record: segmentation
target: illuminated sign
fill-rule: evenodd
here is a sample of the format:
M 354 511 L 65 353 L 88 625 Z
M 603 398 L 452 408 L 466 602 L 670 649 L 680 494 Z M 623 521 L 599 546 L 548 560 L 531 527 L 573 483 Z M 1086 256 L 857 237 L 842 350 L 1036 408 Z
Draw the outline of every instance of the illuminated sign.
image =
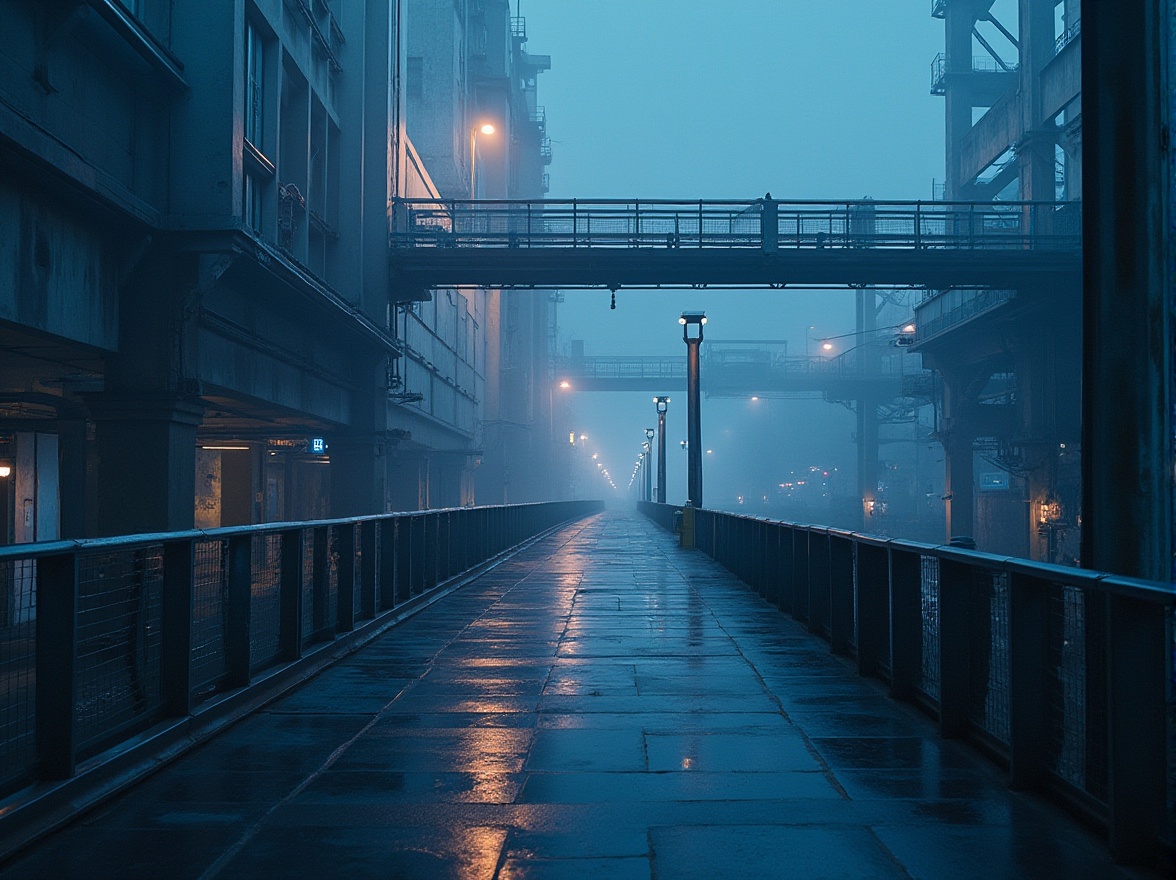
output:
M 325 438 L 312 438 L 309 443 L 309 449 L 312 454 L 324 454 L 326 450 Z
M 1009 477 L 1007 473 L 1003 472 L 989 472 L 980 474 L 980 480 L 979 487 L 981 491 L 1001 491 L 1009 489 Z

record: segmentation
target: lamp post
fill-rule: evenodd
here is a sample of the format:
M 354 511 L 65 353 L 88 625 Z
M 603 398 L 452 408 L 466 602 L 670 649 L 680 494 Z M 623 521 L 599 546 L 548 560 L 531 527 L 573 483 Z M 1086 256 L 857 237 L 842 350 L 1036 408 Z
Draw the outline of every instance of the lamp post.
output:
M 645 429 L 646 441 L 643 445 L 643 451 L 646 471 L 645 476 L 645 500 L 649 501 L 653 501 L 652 480 L 652 442 L 655 432 L 652 428 Z
M 486 123 L 471 129 L 470 172 L 471 199 L 477 199 L 476 178 L 476 152 L 477 138 L 479 133 L 489 136 L 495 134 L 496 130 L 495 125 Z
M 657 435 L 658 439 L 657 492 L 657 503 L 666 504 L 666 446 L 665 427 L 666 415 L 670 398 L 666 396 L 659 396 L 654 398 L 658 420 Z
M 700 345 L 703 338 L 703 326 L 708 322 L 703 312 L 683 312 L 678 322 L 683 326 L 683 339 L 687 346 L 688 421 L 687 442 L 688 464 L 688 502 L 696 508 L 702 508 L 702 450 L 700 420 Z M 692 328 L 696 328 L 696 335 L 691 335 Z

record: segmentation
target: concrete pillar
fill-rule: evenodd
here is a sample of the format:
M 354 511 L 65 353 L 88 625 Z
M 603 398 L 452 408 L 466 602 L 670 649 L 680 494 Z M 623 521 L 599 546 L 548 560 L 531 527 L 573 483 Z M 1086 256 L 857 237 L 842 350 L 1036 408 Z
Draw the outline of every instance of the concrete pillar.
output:
M 958 79 L 950 78 L 950 74 L 957 72 L 963 73 L 972 71 L 972 35 L 979 12 L 979 6 L 970 0 L 963 1 L 947 3 L 945 18 L 945 50 L 949 80 L 945 95 L 945 126 L 947 163 L 945 196 L 948 200 L 966 198 L 967 194 L 962 191 L 958 161 L 961 143 L 972 127 L 973 90 Z
M 943 419 L 940 436 L 945 452 L 946 537 L 975 536 L 975 483 L 973 446 L 978 433 L 977 393 L 984 385 L 987 375 L 983 373 L 946 371 L 940 367 L 943 384 Z
M 88 401 L 95 426 L 94 484 L 97 497 L 88 512 L 87 532 L 93 537 L 191 529 L 194 525 L 196 432 L 203 418 L 203 404 L 197 396 L 162 392 L 117 393 L 107 392 L 91 396 Z
M 947 540 L 957 536 L 973 537 L 975 533 L 975 499 L 973 453 L 974 434 L 962 423 L 957 426 L 944 431 L 943 442 L 945 453 L 946 478 L 945 484 Z
M 383 435 L 355 433 L 333 434 L 329 442 L 331 488 L 330 515 L 335 518 L 384 513 L 385 509 L 385 441 Z
M 1051 0 L 1019 0 L 1020 82 L 1023 136 L 1017 146 L 1017 156 L 1020 181 L 1020 196 L 1022 200 L 1054 201 L 1056 197 L 1056 152 L 1057 136 L 1051 121 L 1043 118 L 1042 85 L 1042 72 L 1055 53 L 1055 3 Z
M 65 539 L 86 537 L 86 501 L 88 493 L 88 450 L 85 419 L 58 419 L 57 426 L 60 448 L 60 537 Z
M 1170 4 L 1164 0 L 1086 0 L 1082 4 L 1084 69 L 1082 74 L 1084 167 L 1083 566 L 1118 574 L 1167 581 L 1172 579 L 1173 537 L 1171 280 L 1168 271 L 1172 238 L 1169 157 L 1168 39 Z

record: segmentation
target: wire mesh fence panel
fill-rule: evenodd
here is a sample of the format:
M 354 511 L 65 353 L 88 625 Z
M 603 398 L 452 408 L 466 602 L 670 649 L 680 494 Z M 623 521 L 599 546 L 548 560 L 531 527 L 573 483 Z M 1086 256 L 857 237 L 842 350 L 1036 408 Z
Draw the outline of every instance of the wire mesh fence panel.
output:
M 253 672 L 266 667 L 277 659 L 280 648 L 280 606 L 279 599 L 281 568 L 281 535 L 277 534 L 253 535 L 251 540 L 252 574 L 250 613 L 250 665 Z
M 160 664 L 163 563 L 162 544 L 140 548 L 81 555 L 78 562 L 77 653 L 75 680 L 75 735 L 81 757 L 97 751 L 131 725 L 146 725 L 158 719 L 161 713 Z
M 339 592 L 338 588 L 339 574 L 339 529 L 335 525 L 328 528 L 328 595 L 326 624 L 333 629 L 339 619 L 338 612 L 338 606 Z
M 852 591 L 853 609 L 853 626 L 848 648 L 850 656 L 857 657 L 859 624 L 859 581 L 857 548 L 855 544 L 852 556 L 852 575 L 853 587 Z
M 0 563 L 0 795 L 20 785 L 30 777 L 35 767 L 36 706 L 35 693 L 36 669 L 36 611 L 35 594 L 36 560 L 14 560 Z
M 228 611 L 226 569 L 227 542 L 220 540 L 196 542 L 194 548 L 194 574 L 191 631 L 191 684 L 193 697 L 199 700 L 214 692 L 226 674 L 225 625 Z
M 939 604 L 939 558 L 931 556 L 921 556 L 921 608 L 922 630 L 922 656 L 919 680 L 917 686 L 925 695 L 938 702 L 940 695 L 940 627 Z
M 1100 693 L 1091 692 L 1092 679 L 1101 680 L 1096 652 L 1100 650 L 1099 627 L 1089 609 L 1087 592 L 1080 587 L 1054 586 L 1050 591 L 1047 675 L 1050 681 L 1050 750 L 1051 770 L 1061 780 L 1101 801 L 1106 800 L 1105 728 L 1100 716 L 1094 715 L 1106 704 Z
M 364 615 L 362 606 L 363 598 L 362 591 L 358 585 L 360 574 L 362 570 L 364 549 L 363 544 L 363 529 L 359 527 L 354 527 L 354 553 L 353 578 L 355 582 L 352 602 L 354 619 L 358 620 Z
M 1102 606 L 1102 597 L 1094 591 L 1086 590 L 1083 595 L 1083 613 L 1082 629 L 1085 641 L 1085 716 L 1086 734 L 1085 791 L 1098 801 L 1106 803 L 1109 796 L 1108 737 L 1107 713 L 1108 709 L 1108 692 L 1107 665 L 1099 659 L 1105 658 L 1108 650 L 1107 616 L 1099 610 Z
M 301 627 L 303 642 L 307 644 L 313 641 L 315 633 L 314 606 L 314 530 L 307 530 L 304 534 L 302 568 L 302 623 Z
M 1007 573 L 972 568 L 969 596 L 969 716 L 973 725 L 1006 746 L 1009 742 L 1009 580 Z

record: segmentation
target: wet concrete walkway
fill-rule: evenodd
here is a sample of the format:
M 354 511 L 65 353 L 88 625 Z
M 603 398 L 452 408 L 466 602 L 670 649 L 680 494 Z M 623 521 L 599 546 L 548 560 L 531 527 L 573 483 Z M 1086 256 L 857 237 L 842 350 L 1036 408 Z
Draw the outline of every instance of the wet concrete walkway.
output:
M 932 723 L 857 677 L 815 640 L 700 553 L 678 550 L 673 538 L 632 512 L 608 512 L 547 537 L 128 793 L 1 869 L 4 878 L 135 878 L 639 878 L 1105 878 L 1138 876 L 1115 868 L 1100 841 L 1047 804 L 1006 790 L 1001 774 L 965 746 L 937 739 Z

